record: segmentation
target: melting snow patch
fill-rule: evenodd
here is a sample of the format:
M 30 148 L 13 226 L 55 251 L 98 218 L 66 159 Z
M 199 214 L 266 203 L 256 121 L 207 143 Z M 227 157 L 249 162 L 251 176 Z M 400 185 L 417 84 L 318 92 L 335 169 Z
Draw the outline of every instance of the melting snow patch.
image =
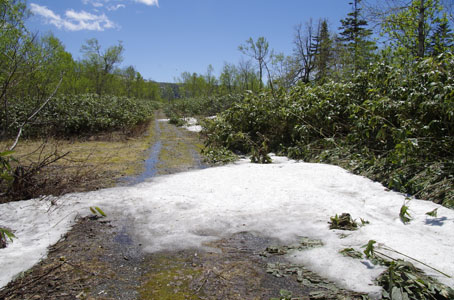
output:
M 146 250 L 150 252 L 169 249 L 182 249 L 192 247 L 203 247 L 204 242 L 222 238 L 241 231 L 255 231 L 265 236 L 279 239 L 284 243 L 294 243 L 302 236 L 323 240 L 324 247 L 289 253 L 288 260 L 304 264 L 321 275 L 347 288 L 376 295 L 380 290 L 373 281 L 383 269 L 363 260 L 352 259 L 338 254 L 341 249 L 353 247 L 358 250 L 370 240 L 376 241 L 421 261 L 450 275 L 454 275 L 454 257 L 451 252 L 454 241 L 454 211 L 426 201 L 412 200 L 409 205 L 413 220 L 406 226 L 399 220 L 399 211 L 405 199 L 404 195 L 386 191 L 382 185 L 352 174 L 336 166 L 295 162 L 281 157 L 273 157 L 274 164 L 265 165 L 251 164 L 244 160 L 231 165 L 154 178 L 153 181 L 134 186 L 110 189 L 94 192 L 68 195 L 59 199 L 57 206 L 49 208 L 47 202 L 32 200 L 0 205 L 0 224 L 12 229 L 18 238 L 5 249 L 0 249 L 0 257 L 3 269 L 0 275 L 0 286 L 4 286 L 16 274 L 30 267 L 46 254 L 46 248 L 57 241 L 70 227 L 76 214 L 89 214 L 89 206 L 99 205 L 112 220 L 130 217 L 131 223 Z M 371 223 L 354 231 L 342 232 L 338 230 L 328 230 L 330 217 L 347 211 L 355 219 L 363 218 Z M 416 265 L 449 286 L 454 286 L 454 280 L 443 277 L 429 269 L 416 263 Z M 425 213 L 438 207 L 438 218 L 428 217 Z M 397 257 L 397 253 L 386 253 Z
M 196 132 L 200 132 L 202 129 L 203 128 L 199 125 L 197 125 L 198 123 L 197 119 L 190 117 L 192 118 L 184 118 L 184 120 L 186 123 L 187 124 L 182 127 L 186 129 L 189 131 Z

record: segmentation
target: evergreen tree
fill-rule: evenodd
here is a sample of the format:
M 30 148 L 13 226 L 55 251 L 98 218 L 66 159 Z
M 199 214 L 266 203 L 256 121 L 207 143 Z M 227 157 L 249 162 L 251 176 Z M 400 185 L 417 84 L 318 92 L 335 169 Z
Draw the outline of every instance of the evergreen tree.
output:
M 439 24 L 432 35 L 428 51 L 431 55 L 435 56 L 449 51 L 453 51 L 454 43 L 454 36 L 449 26 L 448 22 L 444 22 Z
M 339 39 L 350 54 L 344 58 L 350 60 L 345 64 L 346 66 L 350 65 L 354 74 L 361 70 L 365 69 L 373 57 L 373 53 L 376 48 L 375 42 L 371 41 L 370 38 L 373 31 L 367 28 L 368 24 L 366 20 L 361 17 L 361 8 L 360 6 L 361 0 L 355 0 L 351 3 L 353 11 L 348 14 L 347 18 L 341 20 L 341 25 L 338 30 L 341 30 Z
M 332 42 L 326 18 L 319 23 L 318 35 L 314 38 L 315 42 L 314 44 L 315 56 L 315 67 L 317 72 L 316 77 L 317 82 L 324 81 L 329 74 L 330 70 L 332 47 Z

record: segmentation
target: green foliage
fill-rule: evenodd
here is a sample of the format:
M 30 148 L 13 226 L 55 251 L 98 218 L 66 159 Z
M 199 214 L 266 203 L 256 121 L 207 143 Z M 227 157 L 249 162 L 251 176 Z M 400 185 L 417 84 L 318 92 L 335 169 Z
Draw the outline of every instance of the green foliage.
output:
M 93 206 L 95 207 L 89 207 L 89 208 L 93 215 L 98 216 L 98 215 L 102 217 L 106 217 L 106 215 L 103 211 L 102 209 L 97 206 Z
M 345 19 L 341 20 L 340 35 L 339 39 L 346 55 L 342 55 L 342 60 L 345 65 L 343 69 L 344 75 L 348 77 L 348 72 L 355 74 L 361 70 L 365 70 L 372 61 L 376 47 L 375 43 L 370 38 L 373 31 L 367 28 L 368 24 L 366 20 L 363 17 L 361 11 L 361 0 L 355 0 L 351 4 L 352 6 L 352 10 Z
M 190 116 L 212 116 L 224 111 L 229 108 L 235 103 L 239 102 L 243 97 L 242 95 L 238 94 L 230 94 L 222 96 L 203 96 L 195 98 L 186 98 L 176 99 L 172 101 L 166 105 L 165 110 L 166 115 L 170 117 L 182 118 Z
M 14 159 L 11 155 L 15 152 L 11 151 L 3 151 L 5 152 L 0 152 L 0 184 L 4 181 L 9 182 L 7 183 L 12 182 L 13 178 L 12 173 L 11 161 L 14 161 Z
M 13 238 L 16 238 L 16 236 L 8 230 L 0 227 L 0 248 L 5 248 L 8 241 L 8 239 L 12 242 L 13 242 Z
M 263 86 L 263 80 L 262 82 L 263 75 L 263 71 L 266 67 L 267 61 L 268 63 L 270 53 L 269 44 L 265 37 L 260 37 L 254 42 L 253 38 L 248 39 L 245 44 L 239 46 L 239 50 L 244 54 L 252 58 L 257 61 L 259 68 L 259 83 L 261 89 Z
M 113 96 L 99 96 L 95 94 L 86 94 L 82 95 L 64 95 L 55 97 L 45 108 L 39 115 L 36 120 L 25 127 L 25 135 L 32 136 L 47 134 L 53 134 L 62 136 L 81 135 L 105 131 L 124 129 L 125 130 L 148 120 L 156 106 L 153 101 Z M 21 98 L 23 99 L 10 101 L 13 103 L 9 112 L 10 119 L 14 120 L 13 125 L 21 124 L 23 119 L 27 117 L 27 113 L 33 107 L 37 105 L 37 100 L 29 98 Z M 9 135 L 14 135 L 18 129 L 14 126 L 8 128 Z M 4 116 L 0 111 L 0 117 Z
M 425 57 L 430 49 L 431 35 L 434 30 L 439 26 L 447 22 L 446 17 L 442 12 L 443 8 L 440 3 L 440 0 L 413 0 L 403 6 L 394 8 L 393 13 L 386 16 L 382 24 L 382 33 L 390 37 L 391 46 L 396 53 L 395 58 L 403 64 L 410 63 L 416 57 L 420 58 Z
M 186 124 L 185 123 L 185 122 L 183 118 L 179 117 L 176 115 L 171 115 L 169 121 L 169 123 L 174 125 L 180 127 Z
M 435 208 L 435 209 L 431 211 L 426 213 L 426 215 L 433 217 L 437 217 L 437 214 L 438 208 Z
M 408 205 L 407 205 L 409 201 L 406 202 L 405 201 L 400 210 L 400 211 L 399 215 L 400 219 L 404 224 L 408 224 L 411 220 L 412 219 L 411 216 L 408 211 L 409 209 Z
M 278 298 L 272 298 L 269 300 L 289 300 L 293 299 L 292 297 L 292 293 L 290 291 L 283 289 L 281 289 L 280 292 L 280 297 Z
M 453 299 L 454 295 L 454 290 L 441 284 L 435 280 L 429 277 L 424 275 L 424 273 L 409 262 L 401 260 L 397 260 L 391 262 L 387 270 L 378 277 L 378 282 L 383 288 L 382 299 L 437 299 L 444 300 Z
M 216 148 L 209 147 L 205 147 L 202 151 L 203 156 L 207 162 L 211 164 L 218 165 L 226 164 L 232 162 L 233 162 L 239 158 L 234 154 L 234 153 L 229 150 L 225 148 L 221 148 L 215 147 Z
M 361 226 L 366 226 L 364 225 L 370 224 L 370 222 L 362 218 L 360 218 L 361 224 Z
M 287 155 L 292 158 L 310 161 L 338 164 L 355 172 L 381 182 L 389 188 L 442 204 L 448 207 L 454 207 L 454 152 L 454 77 L 450 74 L 454 68 L 454 57 L 450 54 L 443 54 L 436 58 L 429 58 L 409 66 L 410 71 L 404 72 L 400 68 L 381 63 L 372 66 L 365 72 L 360 73 L 349 83 L 328 82 L 321 85 L 298 84 L 288 91 L 279 91 L 273 95 L 266 93 L 257 94 L 247 93 L 214 120 L 204 125 L 203 133 L 210 147 L 223 147 L 234 152 L 253 153 L 253 145 L 260 145 L 266 139 L 267 151 Z
M 387 270 L 380 275 L 377 279 L 378 284 L 383 287 L 382 295 L 382 299 L 451 299 L 454 295 L 454 290 L 440 283 L 436 280 L 424 274 L 424 272 L 416 267 L 408 261 L 392 259 L 393 258 L 375 250 L 376 241 L 370 240 L 367 245 L 363 245 L 365 256 L 375 264 L 379 264 L 387 266 Z M 343 255 L 357 259 L 363 259 L 362 253 L 357 251 L 352 248 L 347 248 L 340 251 Z M 419 261 L 414 260 L 448 277 L 450 276 Z M 407 257 L 413 259 L 404 254 L 385 247 L 386 249 Z
M 374 244 L 376 244 L 376 241 L 372 240 L 369 240 L 368 244 L 364 245 L 363 248 L 366 248 L 363 252 L 367 258 L 373 258 L 375 257 L 375 253 L 374 252 L 375 248 Z
M 332 229 L 349 230 L 357 230 L 358 228 L 358 224 L 351 218 L 350 214 L 346 213 L 342 213 L 339 217 L 337 214 L 333 217 L 330 217 L 330 223 L 329 221 L 330 227 L 328 228 Z
M 360 252 L 352 248 L 345 248 L 338 252 L 345 256 L 358 259 L 362 259 L 363 258 L 363 254 Z

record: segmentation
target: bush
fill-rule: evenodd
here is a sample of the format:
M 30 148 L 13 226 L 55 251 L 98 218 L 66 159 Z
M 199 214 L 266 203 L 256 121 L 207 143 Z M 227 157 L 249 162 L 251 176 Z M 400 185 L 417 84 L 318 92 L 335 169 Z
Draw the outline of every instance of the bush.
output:
M 99 96 L 95 94 L 83 94 L 81 95 L 65 95 L 57 96 L 53 99 L 47 105 L 34 121 L 26 125 L 24 129 L 24 134 L 28 136 L 49 135 L 48 134 L 66 136 L 75 135 L 88 134 L 121 129 L 127 129 L 144 122 L 149 119 L 156 104 L 150 101 L 124 97 L 110 96 Z M 12 101 L 9 112 L 10 125 L 7 129 L 10 136 L 15 134 L 18 127 L 39 104 L 35 99 L 21 99 L 21 101 Z
M 268 151 L 285 154 L 293 158 L 338 164 L 383 183 L 393 189 L 435 201 L 454 208 L 454 117 L 454 59 L 452 55 L 444 55 L 437 58 L 431 58 L 414 64 L 410 72 L 404 74 L 400 69 L 380 63 L 357 76 L 350 83 L 338 83 L 330 82 L 317 86 L 300 83 L 288 91 L 280 91 L 275 96 L 265 93 L 257 95 L 246 93 L 243 100 L 219 115 L 217 119 L 206 123 L 203 131 L 209 147 L 223 147 L 234 152 L 255 153 L 254 145 L 261 145 L 266 139 Z
M 192 116 L 212 116 L 224 111 L 230 107 L 235 103 L 242 99 L 243 96 L 240 94 L 228 94 L 230 95 L 218 96 L 208 96 L 196 98 L 183 98 L 174 100 L 166 106 L 165 111 L 166 115 L 170 117 L 181 118 Z

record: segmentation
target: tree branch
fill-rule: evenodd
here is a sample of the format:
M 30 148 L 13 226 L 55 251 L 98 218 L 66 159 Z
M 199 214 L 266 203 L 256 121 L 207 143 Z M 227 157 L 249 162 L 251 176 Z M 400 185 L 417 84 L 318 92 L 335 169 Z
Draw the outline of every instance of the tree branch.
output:
M 19 130 L 15 140 L 13 144 L 9 149 L 11 152 L 16 147 L 19 140 L 22 134 L 23 128 L 26 124 L 34 118 L 47 104 L 54 96 L 59 88 L 62 82 L 63 78 L 63 76 L 62 76 L 54 91 L 53 92 L 48 98 L 34 113 L 25 120 L 19 128 Z

